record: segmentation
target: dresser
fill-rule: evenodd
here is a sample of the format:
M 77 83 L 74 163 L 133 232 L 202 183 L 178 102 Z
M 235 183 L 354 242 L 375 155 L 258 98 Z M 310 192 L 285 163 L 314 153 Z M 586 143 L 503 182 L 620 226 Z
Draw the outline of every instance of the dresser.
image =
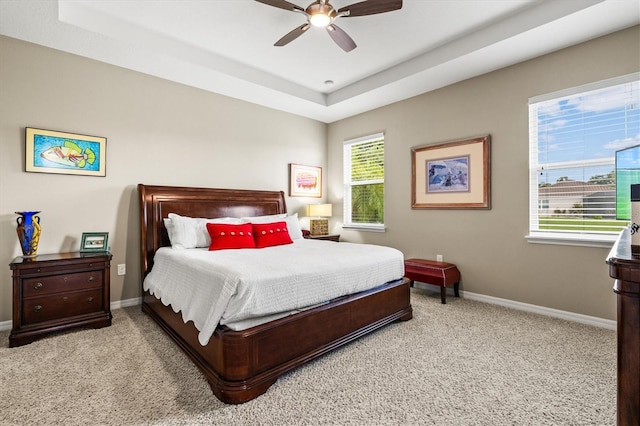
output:
M 615 279 L 613 290 L 617 296 L 617 426 L 640 425 L 640 263 L 640 258 L 633 255 L 628 238 L 624 238 L 623 231 L 608 255 L 606 262 L 609 266 L 609 276 Z
M 10 264 L 13 280 L 13 323 L 8 346 L 13 347 L 27 344 L 50 333 L 78 327 L 86 327 L 99 328 L 111 325 L 112 316 L 110 309 L 110 262 L 112 257 L 111 253 L 74 253 L 44 254 L 29 258 L 17 257 Z

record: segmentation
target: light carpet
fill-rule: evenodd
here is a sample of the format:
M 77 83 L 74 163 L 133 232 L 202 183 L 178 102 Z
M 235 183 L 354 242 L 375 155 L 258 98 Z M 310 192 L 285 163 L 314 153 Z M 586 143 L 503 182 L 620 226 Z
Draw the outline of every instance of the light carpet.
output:
M 114 310 L 113 326 L 97 330 L 88 329 L 58 334 L 21 347 L 8 349 L 8 332 L 0 333 L 0 425 L 13 425 L 397 425 L 614 425 L 616 412 L 616 335 L 613 331 L 468 300 L 450 297 L 443 306 L 437 294 L 421 289 L 412 289 L 413 320 L 395 323 L 331 353 L 280 378 L 264 395 L 242 405 L 226 405 L 216 400 L 201 373 L 138 307 Z

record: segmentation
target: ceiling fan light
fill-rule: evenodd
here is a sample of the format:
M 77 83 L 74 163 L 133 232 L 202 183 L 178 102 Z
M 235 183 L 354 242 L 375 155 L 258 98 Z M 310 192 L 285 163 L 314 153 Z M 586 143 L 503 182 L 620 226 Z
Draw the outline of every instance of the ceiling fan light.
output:
M 317 13 L 310 16 L 309 20 L 311 24 L 317 27 L 325 27 L 330 24 L 331 20 L 332 19 L 328 16 L 322 13 Z

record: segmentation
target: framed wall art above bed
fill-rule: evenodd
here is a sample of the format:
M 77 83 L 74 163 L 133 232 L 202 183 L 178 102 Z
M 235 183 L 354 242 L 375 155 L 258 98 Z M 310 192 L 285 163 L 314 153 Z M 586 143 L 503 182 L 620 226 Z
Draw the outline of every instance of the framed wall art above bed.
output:
M 289 195 L 299 197 L 307 197 L 322 198 L 322 167 L 300 165 L 291 163 L 289 167 L 290 186 Z

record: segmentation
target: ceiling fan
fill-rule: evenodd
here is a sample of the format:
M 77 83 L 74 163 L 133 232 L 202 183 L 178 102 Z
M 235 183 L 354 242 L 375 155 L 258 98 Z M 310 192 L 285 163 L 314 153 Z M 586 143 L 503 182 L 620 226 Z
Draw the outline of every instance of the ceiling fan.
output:
M 402 8 L 402 0 L 368 0 L 346 6 L 337 10 L 330 4 L 328 0 L 318 0 L 313 2 L 305 9 L 285 0 L 255 0 L 261 3 L 271 6 L 300 13 L 306 16 L 306 22 L 302 25 L 296 28 L 284 36 L 273 45 L 276 46 L 284 46 L 297 38 L 307 31 L 311 25 L 319 27 L 324 27 L 335 43 L 345 51 L 348 52 L 354 49 L 356 45 L 352 38 L 340 28 L 334 24 L 335 20 L 342 17 L 353 17 L 377 14 L 397 10 Z

